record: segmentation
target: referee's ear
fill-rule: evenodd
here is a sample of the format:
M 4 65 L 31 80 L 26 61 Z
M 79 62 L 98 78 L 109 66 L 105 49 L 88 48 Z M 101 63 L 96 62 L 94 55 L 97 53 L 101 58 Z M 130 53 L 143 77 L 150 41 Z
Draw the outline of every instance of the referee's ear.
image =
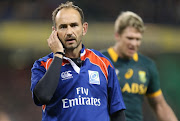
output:
M 85 22 L 83 24 L 83 37 L 87 32 L 88 28 L 88 24 L 89 23 Z

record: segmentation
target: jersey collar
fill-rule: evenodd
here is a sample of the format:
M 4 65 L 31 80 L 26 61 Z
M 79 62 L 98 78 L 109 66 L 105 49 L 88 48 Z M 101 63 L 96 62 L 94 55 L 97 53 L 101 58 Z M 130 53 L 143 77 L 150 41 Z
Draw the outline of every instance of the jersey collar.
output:
M 84 56 L 86 52 L 85 49 L 85 47 L 82 43 L 82 48 L 80 52 L 80 56 Z
M 71 59 L 67 57 L 63 57 L 63 59 L 67 60 L 72 66 L 75 71 L 79 74 L 80 72 L 80 67 L 77 66 Z M 84 56 L 86 52 L 85 49 L 85 47 L 82 43 L 82 48 L 80 52 L 80 57 Z
M 113 61 L 113 62 L 117 62 L 118 58 L 118 54 L 116 53 L 112 47 L 109 47 L 111 48 L 107 48 L 109 49 L 107 50 L 110 56 Z M 136 63 L 138 60 L 138 53 L 135 53 L 133 56 L 133 59 Z

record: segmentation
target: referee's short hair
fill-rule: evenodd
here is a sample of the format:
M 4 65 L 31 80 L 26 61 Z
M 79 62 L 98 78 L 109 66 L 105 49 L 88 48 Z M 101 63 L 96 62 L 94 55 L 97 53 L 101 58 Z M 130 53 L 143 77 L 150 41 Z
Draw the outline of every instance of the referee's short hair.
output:
M 56 27 L 56 16 L 59 11 L 64 8 L 72 8 L 78 11 L 81 17 L 81 21 L 83 25 L 84 21 L 84 14 L 82 10 L 82 9 L 77 6 L 74 5 L 73 2 L 66 1 L 68 2 L 64 3 L 61 3 L 52 13 L 52 18 L 53 26 Z

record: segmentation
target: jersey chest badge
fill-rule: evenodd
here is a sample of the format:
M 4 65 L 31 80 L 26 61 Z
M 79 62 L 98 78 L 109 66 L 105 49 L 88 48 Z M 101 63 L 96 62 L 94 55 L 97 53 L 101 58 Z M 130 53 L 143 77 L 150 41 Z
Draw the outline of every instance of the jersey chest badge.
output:
M 140 71 L 138 72 L 139 76 L 139 80 L 143 83 L 145 83 L 147 79 L 146 78 L 146 72 L 144 71 Z
M 88 70 L 89 76 L 89 83 L 91 84 L 95 84 L 100 85 L 100 83 L 99 72 L 95 71 Z
M 134 71 L 133 73 L 133 69 L 129 68 L 131 69 L 127 69 L 129 70 L 125 73 L 124 77 L 125 75 L 125 79 L 130 79 L 133 75 Z

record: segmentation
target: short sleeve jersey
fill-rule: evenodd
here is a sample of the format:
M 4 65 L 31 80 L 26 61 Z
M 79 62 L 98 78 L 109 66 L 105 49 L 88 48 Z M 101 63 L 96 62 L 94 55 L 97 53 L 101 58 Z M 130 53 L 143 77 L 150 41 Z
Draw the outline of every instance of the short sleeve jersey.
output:
M 115 52 L 113 48 L 108 48 L 107 50 L 103 50 L 102 53 L 112 61 L 115 68 L 116 68 L 116 72 L 121 88 L 124 101 L 127 109 L 125 110 L 126 118 L 127 121 L 141 121 L 143 120 L 142 113 L 142 105 L 144 97 L 144 95 L 146 95 L 150 97 L 154 97 L 159 95 L 162 93 L 160 87 L 160 83 L 158 75 L 158 72 L 155 64 L 150 58 L 146 57 L 139 53 L 134 54 L 133 59 L 127 60 L 122 59 L 118 57 L 117 53 Z
M 47 105 L 42 105 L 42 121 L 109 121 L 109 115 L 119 110 L 125 109 L 125 105 L 123 101 L 121 92 L 117 77 L 113 66 L 111 62 L 103 55 L 99 52 L 95 50 L 91 49 L 85 49 L 83 45 L 81 52 L 81 59 L 83 63 L 81 67 L 79 67 L 69 58 L 63 56 L 63 61 L 60 74 L 59 83 L 55 92 L 49 104 Z M 50 54 L 36 61 L 35 62 L 31 70 L 32 71 L 31 82 L 31 88 L 32 94 L 34 88 L 38 82 L 43 76 L 51 63 L 53 58 L 53 53 Z M 37 104 L 40 105 L 42 104 Z

